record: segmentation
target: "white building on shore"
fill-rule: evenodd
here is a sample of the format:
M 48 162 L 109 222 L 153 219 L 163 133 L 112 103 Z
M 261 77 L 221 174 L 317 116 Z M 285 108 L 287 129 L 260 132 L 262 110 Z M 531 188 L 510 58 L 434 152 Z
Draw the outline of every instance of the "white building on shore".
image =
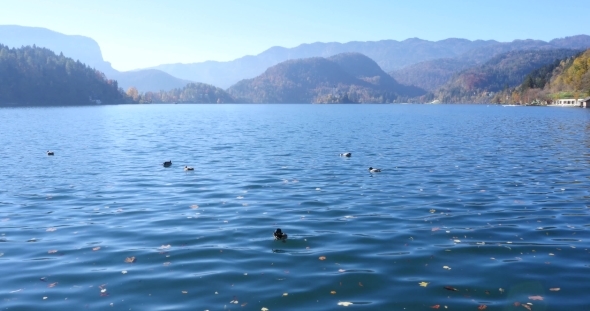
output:
M 552 105 L 557 106 L 564 106 L 581 107 L 585 107 L 583 108 L 589 107 L 590 97 L 586 97 L 588 98 L 580 99 L 558 99 L 554 101 Z

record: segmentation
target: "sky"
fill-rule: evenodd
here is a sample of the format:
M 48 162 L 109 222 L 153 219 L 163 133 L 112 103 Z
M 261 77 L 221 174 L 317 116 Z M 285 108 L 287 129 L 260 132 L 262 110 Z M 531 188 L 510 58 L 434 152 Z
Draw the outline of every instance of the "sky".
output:
M 111 62 L 115 69 L 123 71 L 149 67 L 161 64 L 202 62 L 207 60 L 228 61 L 247 55 L 256 55 L 273 46 L 294 47 L 304 43 L 394 40 L 417 38 L 434 41 L 450 38 L 478 39 L 504 41 L 519 39 L 537 39 L 546 41 L 556 38 L 581 34 L 590 34 L 590 27 L 584 14 L 590 11 L 590 0 L 357 0 L 167 0 L 0 0 L 0 25 L 15 25 L 41 27 L 66 34 L 88 36 L 99 43 L 105 60 Z

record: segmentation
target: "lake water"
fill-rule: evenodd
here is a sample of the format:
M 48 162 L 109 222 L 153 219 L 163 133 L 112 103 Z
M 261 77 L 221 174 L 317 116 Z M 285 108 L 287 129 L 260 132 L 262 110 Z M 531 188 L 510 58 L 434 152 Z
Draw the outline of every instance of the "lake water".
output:
M 514 107 L 475 105 L 127 105 L 61 108 L 0 108 L 0 270 L 0 310 L 339 310 L 590 310 L 590 110 L 578 108 Z M 290 236 L 286 242 L 274 241 L 271 233 L 279 227 Z M 369 173 L 368 166 L 382 168 L 382 173 Z M 167 169 L 161 164 L 168 159 L 174 164 Z M 194 166 L 194 171 L 184 172 L 184 165 Z M 352 152 L 350 159 L 338 155 L 344 152 Z

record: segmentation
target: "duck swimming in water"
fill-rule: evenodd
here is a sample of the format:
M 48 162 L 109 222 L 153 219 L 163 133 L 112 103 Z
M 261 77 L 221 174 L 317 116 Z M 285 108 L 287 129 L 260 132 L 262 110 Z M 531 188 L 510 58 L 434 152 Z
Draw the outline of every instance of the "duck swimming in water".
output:
M 186 171 L 192 171 L 195 169 L 193 167 L 185 166 L 184 169 Z
M 347 153 L 341 153 L 340 156 L 347 157 L 351 157 L 352 154 L 349 152 L 345 152 Z
M 280 228 L 277 228 L 273 234 L 275 240 L 280 240 L 284 241 L 287 240 L 288 235 L 285 232 L 284 234 Z
M 167 161 L 166 160 L 163 164 L 164 167 L 170 167 L 172 164 L 171 160 Z
M 374 173 L 381 172 L 381 169 L 369 167 L 369 172 Z
M 54 152 L 52 151 L 47 151 L 47 155 L 49 156 L 53 156 L 54 154 Z

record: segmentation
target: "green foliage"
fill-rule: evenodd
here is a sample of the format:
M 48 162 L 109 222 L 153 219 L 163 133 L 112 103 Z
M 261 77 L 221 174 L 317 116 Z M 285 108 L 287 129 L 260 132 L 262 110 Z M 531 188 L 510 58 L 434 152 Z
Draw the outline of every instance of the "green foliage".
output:
M 89 105 L 96 104 L 98 99 L 102 104 L 116 104 L 125 102 L 126 96 L 118 87 L 117 81 L 106 79 L 103 73 L 62 55 L 57 55 L 48 49 L 28 46 L 16 49 L 12 49 L 0 44 L 0 105 L 33 105 L 38 106 L 61 105 Z
M 169 91 L 151 92 L 147 92 L 139 96 L 139 101 L 142 103 L 208 103 L 231 103 L 235 102 L 232 96 L 223 90 L 211 85 L 200 83 L 190 83 L 182 88 L 177 88 Z

